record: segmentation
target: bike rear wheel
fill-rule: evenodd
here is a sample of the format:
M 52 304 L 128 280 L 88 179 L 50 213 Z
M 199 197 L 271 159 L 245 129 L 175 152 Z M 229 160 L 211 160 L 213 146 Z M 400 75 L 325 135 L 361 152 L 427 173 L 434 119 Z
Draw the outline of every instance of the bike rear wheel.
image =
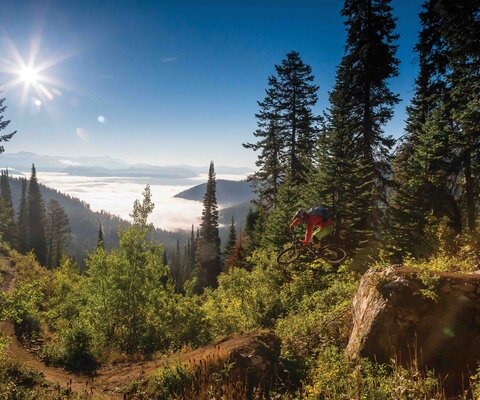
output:
M 320 257 L 329 263 L 333 265 L 337 265 L 341 263 L 346 257 L 346 253 L 342 248 L 332 245 L 327 245 L 322 248 L 322 251 Z
M 277 263 L 281 265 L 287 265 L 293 262 L 299 258 L 300 254 L 300 252 L 297 245 L 294 244 L 289 247 L 288 247 L 279 253 L 277 257 Z

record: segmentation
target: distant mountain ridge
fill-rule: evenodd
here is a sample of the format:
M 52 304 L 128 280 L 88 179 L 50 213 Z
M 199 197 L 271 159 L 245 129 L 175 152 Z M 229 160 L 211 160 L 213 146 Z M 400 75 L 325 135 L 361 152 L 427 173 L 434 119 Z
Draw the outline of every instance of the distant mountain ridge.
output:
M 32 164 L 35 164 L 37 171 L 65 173 L 74 176 L 103 177 L 145 177 L 169 179 L 192 179 L 208 172 L 208 166 L 202 167 L 183 165 L 172 165 L 162 166 L 143 164 L 130 164 L 122 160 L 106 156 L 102 157 L 79 157 L 57 156 L 41 155 L 29 152 L 19 152 L 15 153 L 3 153 L 0 162 L 0 169 L 8 168 L 8 169 L 26 173 L 30 171 Z M 236 175 L 246 175 L 250 173 L 251 169 L 244 167 L 216 166 L 216 173 Z
M 251 201 L 256 197 L 252 190 L 251 184 L 245 180 L 241 181 L 236 181 L 220 179 L 216 179 L 216 193 L 217 203 L 220 205 L 235 205 Z M 206 190 L 207 183 L 203 183 L 192 187 L 177 194 L 174 197 L 197 201 L 202 201 Z

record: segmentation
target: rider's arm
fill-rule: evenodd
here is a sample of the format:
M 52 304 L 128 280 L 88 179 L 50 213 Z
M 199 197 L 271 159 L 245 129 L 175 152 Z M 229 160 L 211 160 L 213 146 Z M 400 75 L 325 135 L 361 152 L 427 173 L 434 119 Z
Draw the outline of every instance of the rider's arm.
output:
M 290 230 L 293 230 L 295 226 L 297 226 L 301 221 L 301 219 L 299 218 L 295 218 L 290 225 Z

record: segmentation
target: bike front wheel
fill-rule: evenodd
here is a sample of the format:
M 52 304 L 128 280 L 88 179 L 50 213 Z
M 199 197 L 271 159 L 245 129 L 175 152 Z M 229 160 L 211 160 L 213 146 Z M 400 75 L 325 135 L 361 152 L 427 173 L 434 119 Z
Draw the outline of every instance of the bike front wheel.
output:
M 346 253 L 342 248 L 332 245 L 327 245 L 322 248 L 322 251 L 320 257 L 329 263 L 333 265 L 337 265 L 341 263 L 346 257 Z
M 287 265 L 295 261 L 299 258 L 300 254 L 300 252 L 297 245 L 293 245 L 289 247 L 288 247 L 279 253 L 277 257 L 277 263 L 280 265 Z

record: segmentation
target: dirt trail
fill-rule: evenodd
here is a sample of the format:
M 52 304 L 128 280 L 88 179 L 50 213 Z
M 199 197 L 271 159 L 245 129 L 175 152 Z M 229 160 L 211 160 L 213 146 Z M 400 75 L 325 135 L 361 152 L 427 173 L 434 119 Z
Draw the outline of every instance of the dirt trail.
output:
M 25 364 L 30 368 L 40 372 L 49 383 L 56 384 L 65 389 L 69 388 L 75 393 L 82 393 L 95 394 L 96 398 L 113 399 L 124 399 L 123 394 L 131 382 L 147 376 L 164 364 L 164 359 L 157 359 L 135 363 L 127 363 L 104 367 L 96 371 L 94 376 L 71 373 L 60 368 L 49 367 L 24 348 L 15 336 L 12 322 L 0 322 L 0 332 L 13 338 L 6 352 L 11 359 Z M 225 361 L 233 350 L 240 348 L 254 346 L 258 338 L 262 338 L 262 333 L 255 334 L 244 334 L 207 346 L 181 354 L 179 359 L 175 359 L 171 362 L 179 361 L 187 365 L 192 365 Z M 13 289 L 15 282 L 15 267 L 7 260 L 0 258 L 0 268 L 1 290 L 7 292 Z

